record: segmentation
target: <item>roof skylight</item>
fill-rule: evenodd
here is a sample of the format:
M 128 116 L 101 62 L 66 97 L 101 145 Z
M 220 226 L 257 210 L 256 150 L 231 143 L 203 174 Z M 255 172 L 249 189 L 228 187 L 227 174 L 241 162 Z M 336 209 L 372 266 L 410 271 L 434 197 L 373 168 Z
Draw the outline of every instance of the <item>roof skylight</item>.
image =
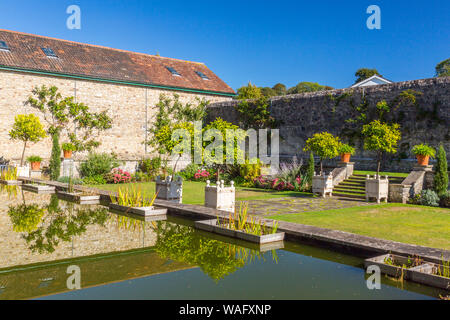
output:
M 196 71 L 194 72 L 204 80 L 209 80 L 209 78 L 203 73 L 199 71 Z
M 171 72 L 173 76 L 181 76 L 181 74 L 174 69 L 174 68 L 166 66 L 167 69 Z
M 45 48 L 43 47 L 41 48 L 43 52 L 48 56 L 46 57 L 58 57 L 55 53 L 51 48 Z
M 0 41 L 0 49 L 3 50 L 8 50 L 8 51 L 10 50 L 6 42 L 4 41 Z

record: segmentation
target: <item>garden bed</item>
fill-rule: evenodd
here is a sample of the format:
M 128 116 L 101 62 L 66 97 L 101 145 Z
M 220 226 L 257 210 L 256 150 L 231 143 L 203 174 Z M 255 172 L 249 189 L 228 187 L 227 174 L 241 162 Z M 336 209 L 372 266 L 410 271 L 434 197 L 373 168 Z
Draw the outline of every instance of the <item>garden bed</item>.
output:
M 40 194 L 50 194 L 55 193 L 55 188 L 56 187 L 47 185 L 29 184 L 23 184 L 22 187 L 23 190 L 32 192 Z
M 375 265 L 379 267 L 381 272 L 382 273 L 392 277 L 410 280 L 414 282 L 423 284 L 443 289 L 450 290 L 450 277 L 441 276 L 444 274 L 448 275 L 448 264 L 447 266 L 426 261 L 417 257 L 412 258 L 391 254 L 387 254 L 372 258 L 366 259 L 364 264 L 366 268 L 371 265 Z
M 158 208 L 157 210 L 154 206 L 144 207 L 130 207 L 117 204 L 113 203 L 110 203 L 109 206 L 110 209 L 126 213 L 130 213 L 138 215 L 147 217 L 154 216 L 158 216 L 165 217 L 167 214 L 167 209 L 163 208 Z
M 284 232 L 279 232 L 271 234 L 256 235 L 252 234 L 239 230 L 230 229 L 226 227 L 219 225 L 217 219 L 211 219 L 213 220 L 195 221 L 195 227 L 201 230 L 216 233 L 222 235 L 239 239 L 251 242 L 262 244 L 270 243 L 274 242 L 283 241 L 285 236 Z
M 85 194 L 81 192 L 75 192 L 57 191 L 57 195 L 61 197 L 62 199 L 81 204 L 99 204 L 100 202 L 100 195 L 89 194 Z
M 0 179 L 0 184 L 9 185 L 21 185 L 22 183 L 22 181 L 20 180 L 4 180 Z

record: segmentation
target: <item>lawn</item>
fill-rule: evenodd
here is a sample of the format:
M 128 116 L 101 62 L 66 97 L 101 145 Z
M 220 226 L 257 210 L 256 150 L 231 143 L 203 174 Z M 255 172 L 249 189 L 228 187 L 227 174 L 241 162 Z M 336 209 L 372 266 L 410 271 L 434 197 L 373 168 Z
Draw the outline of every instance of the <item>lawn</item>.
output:
M 311 193 L 298 192 L 292 191 L 283 191 L 267 190 L 255 188 L 236 187 L 236 200 L 257 200 L 286 197 L 312 197 Z M 183 204 L 195 204 L 204 205 L 204 187 L 207 183 L 201 182 L 184 181 L 183 184 Z M 155 192 L 155 182 L 147 182 L 143 183 L 119 184 L 95 185 L 90 187 L 111 191 L 117 191 L 119 187 L 122 188 L 128 188 L 133 186 L 138 188 L 144 192 L 152 194 Z
M 405 177 L 405 178 L 410 174 L 408 173 L 390 172 L 380 172 L 380 175 L 383 176 L 398 177 Z M 356 170 L 352 173 L 356 174 L 365 175 L 375 175 L 376 173 L 376 171 L 366 171 Z
M 340 209 L 294 214 L 279 215 L 268 217 L 273 219 L 315 226 L 354 233 L 389 240 L 450 250 L 450 209 L 421 206 L 398 204 L 391 203 L 379 205 L 355 207 L 344 209 Z

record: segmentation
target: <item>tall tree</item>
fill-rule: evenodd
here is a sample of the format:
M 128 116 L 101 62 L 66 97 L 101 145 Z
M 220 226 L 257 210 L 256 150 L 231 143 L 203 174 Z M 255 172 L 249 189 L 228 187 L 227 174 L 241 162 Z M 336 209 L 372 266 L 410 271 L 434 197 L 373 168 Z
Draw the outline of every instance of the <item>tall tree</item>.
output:
M 446 153 L 444 148 L 441 144 L 438 151 L 437 160 L 437 162 L 435 170 L 434 183 L 434 188 L 437 194 L 440 195 L 446 192 L 448 188 L 448 175 L 447 160 Z
M 263 95 L 260 88 L 250 82 L 249 82 L 247 86 L 240 87 L 237 91 L 238 94 L 237 99 L 240 100 L 253 99 L 257 99 L 263 96 Z
M 286 95 L 287 91 L 287 89 L 285 85 L 281 83 L 276 83 L 272 88 L 275 92 L 277 96 L 281 96 Z
M 436 72 L 436 77 L 439 77 L 450 76 L 450 58 L 449 58 L 437 64 L 435 68 Z
M 355 82 L 355 84 L 360 82 L 364 80 L 369 78 L 374 75 L 382 76 L 376 69 L 360 68 L 355 73 L 355 75 L 357 78 Z
M 321 85 L 317 83 L 309 82 L 301 82 L 296 85 L 297 86 L 292 87 L 287 90 L 287 94 L 295 94 L 309 92 L 313 92 L 327 90 L 332 90 L 333 88 L 329 86 Z

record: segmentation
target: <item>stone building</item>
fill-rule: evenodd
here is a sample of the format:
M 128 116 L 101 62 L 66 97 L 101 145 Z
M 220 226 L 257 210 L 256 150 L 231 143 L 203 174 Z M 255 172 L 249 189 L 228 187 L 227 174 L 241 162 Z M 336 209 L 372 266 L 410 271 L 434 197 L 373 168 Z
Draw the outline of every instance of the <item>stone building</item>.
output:
M 56 86 L 64 96 L 73 96 L 76 100 L 89 106 L 92 111 L 107 111 L 113 122 L 113 127 L 101 136 L 99 152 L 115 152 L 123 160 L 139 160 L 149 152 L 144 143 L 147 138 L 147 130 L 154 118 L 156 105 L 161 94 L 169 95 L 178 94 L 182 102 L 195 102 L 197 98 L 204 98 L 212 103 L 231 100 L 235 93 L 227 84 L 202 63 L 186 61 L 80 43 L 5 30 L 0 30 L 0 156 L 15 160 L 20 159 L 21 149 L 17 143 L 11 143 L 8 133 L 13 124 L 15 115 L 31 113 L 41 116 L 39 112 L 24 103 L 31 94 L 33 88 L 41 85 Z M 39 155 L 45 159 L 49 159 L 51 151 L 51 142 L 49 137 L 44 140 L 27 148 L 26 155 Z

